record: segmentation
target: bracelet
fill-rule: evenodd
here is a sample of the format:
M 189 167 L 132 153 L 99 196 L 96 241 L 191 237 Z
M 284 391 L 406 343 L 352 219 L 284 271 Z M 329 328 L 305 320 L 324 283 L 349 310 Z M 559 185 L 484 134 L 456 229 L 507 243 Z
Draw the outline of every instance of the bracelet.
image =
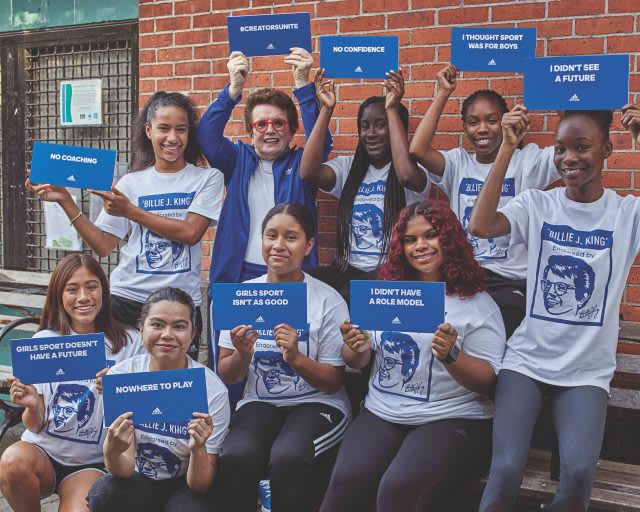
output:
M 68 225 L 73 225 L 74 222 L 82 215 L 82 211 L 79 211 L 77 215 L 74 218 L 70 219 L 70 224 Z

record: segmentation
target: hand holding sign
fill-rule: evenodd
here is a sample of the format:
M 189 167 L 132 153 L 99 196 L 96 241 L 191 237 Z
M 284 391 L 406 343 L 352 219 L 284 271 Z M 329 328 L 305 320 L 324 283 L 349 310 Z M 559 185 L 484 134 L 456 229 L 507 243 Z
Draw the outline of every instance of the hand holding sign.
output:
M 309 83 L 309 79 L 308 79 L 311 68 L 313 64 L 313 58 L 309 52 L 303 48 L 295 47 L 290 48 L 291 54 L 284 58 L 284 62 L 291 65 L 295 83 L 295 87 L 299 88 L 303 87 Z
M 385 105 L 385 109 L 398 109 L 405 92 L 404 81 L 402 74 L 402 69 L 400 68 L 398 72 L 392 71 L 386 73 L 387 78 L 384 80 L 383 85 L 386 91 Z
M 450 353 L 457 338 L 458 334 L 451 324 L 447 323 L 444 323 L 439 325 L 437 330 L 432 340 L 432 352 L 435 357 L 441 359 L 445 359 Z
M 325 69 L 321 68 L 317 72 L 314 79 L 314 84 L 316 91 L 317 100 L 321 107 L 326 107 L 332 110 L 336 104 L 336 99 L 334 81 L 332 80 L 324 80 Z
M 229 94 L 232 99 L 237 99 L 240 95 L 244 87 L 249 71 L 249 62 L 242 52 L 233 51 L 230 56 L 227 65 L 230 79 Z
M 277 346 L 282 350 L 284 361 L 291 366 L 295 365 L 295 360 L 301 355 L 298 349 L 298 331 L 286 324 L 278 324 L 274 330 L 274 338 Z
M 133 413 L 127 412 L 117 417 L 108 429 L 108 431 L 104 446 L 104 451 L 107 456 L 115 457 L 125 452 L 130 447 L 134 440 L 134 429 L 132 419 Z
M 630 131 L 634 140 L 640 144 L 640 108 L 636 105 L 632 103 L 627 103 L 622 109 L 622 116 L 621 121 L 623 126 Z
M 251 325 L 240 325 L 231 330 L 230 333 L 231 340 L 235 348 L 244 359 L 248 359 L 250 360 L 253 354 L 254 346 L 259 336 L 258 332 L 254 330 Z
M 518 104 L 509 112 L 503 115 L 501 123 L 502 124 L 503 138 L 504 143 L 508 146 L 515 148 L 520 144 L 529 126 L 528 109 L 523 105 Z
M 102 381 L 102 377 L 108 373 L 109 372 L 109 368 L 104 368 L 104 369 L 97 373 L 96 376 L 96 389 L 99 394 L 102 394 L 103 388 Z
M 340 329 L 344 343 L 354 352 L 359 353 L 364 353 L 371 350 L 371 340 L 369 336 L 366 332 L 359 329 L 357 325 L 352 324 L 348 321 L 346 321 L 340 325 Z
M 206 413 L 193 412 L 194 419 L 190 420 L 188 424 L 188 432 L 190 437 L 189 442 L 189 448 L 192 453 L 200 450 L 205 450 L 205 444 L 207 440 L 211 435 L 213 431 L 213 427 L 212 418 Z
M 29 191 L 37 194 L 41 200 L 51 202 L 62 203 L 66 201 L 73 201 L 70 194 L 66 188 L 61 186 L 56 186 L 48 184 L 32 185 L 30 177 L 30 169 L 26 169 L 27 178 L 25 182 L 25 186 Z
M 10 395 L 11 401 L 15 404 L 26 408 L 27 409 L 37 409 L 40 403 L 40 399 L 37 391 L 34 386 L 21 383 L 17 377 L 12 376 L 7 378 L 7 381 L 10 385 Z
M 455 90 L 457 85 L 457 68 L 452 64 L 450 64 L 436 74 L 438 85 L 438 92 L 444 92 L 448 95 L 452 94 Z

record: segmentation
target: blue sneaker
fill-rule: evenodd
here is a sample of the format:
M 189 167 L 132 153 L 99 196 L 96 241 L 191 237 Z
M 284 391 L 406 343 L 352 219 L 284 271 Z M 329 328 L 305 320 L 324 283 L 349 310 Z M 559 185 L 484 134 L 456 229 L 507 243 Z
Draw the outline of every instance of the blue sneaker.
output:
M 261 512 L 271 512 L 271 502 L 270 481 L 267 479 L 259 481 L 258 489 L 259 497 L 261 505 Z

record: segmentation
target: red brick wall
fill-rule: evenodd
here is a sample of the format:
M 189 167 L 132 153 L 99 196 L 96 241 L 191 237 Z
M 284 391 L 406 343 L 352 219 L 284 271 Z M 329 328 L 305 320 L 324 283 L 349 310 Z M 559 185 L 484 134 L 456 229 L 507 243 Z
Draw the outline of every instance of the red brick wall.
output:
M 140 102 L 157 90 L 175 90 L 189 93 L 196 104 L 204 109 L 227 82 L 226 58 L 228 54 L 226 19 L 228 15 L 275 13 L 308 11 L 311 15 L 316 65 L 318 61 L 318 36 L 341 34 L 397 35 L 400 39 L 400 61 L 407 79 L 406 103 L 412 115 L 411 130 L 415 129 L 434 93 L 434 75 L 449 59 L 450 27 L 462 24 L 497 26 L 537 27 L 537 56 L 552 56 L 586 53 L 632 53 L 630 88 L 635 102 L 640 91 L 640 41 L 638 8 L 633 0 L 552 0 L 530 1 L 474 0 L 331 0 L 302 1 L 278 0 L 140 0 Z M 477 88 L 492 88 L 503 94 L 510 105 L 522 97 L 522 77 L 502 74 L 464 73 L 440 123 L 435 143 L 440 148 L 451 148 L 464 143 L 459 114 L 461 100 Z M 336 153 L 349 154 L 355 147 L 355 116 L 359 102 L 372 94 L 382 94 L 382 87 L 372 82 L 358 83 L 342 79 L 338 84 L 338 105 L 332 123 Z M 615 151 L 609 162 L 604 183 L 624 194 L 640 191 L 640 172 L 635 171 L 639 157 L 633 154 L 633 143 L 620 124 L 620 115 L 615 115 L 612 135 Z M 281 57 L 253 58 L 248 87 L 274 86 L 289 89 L 294 82 Z M 320 198 L 320 260 L 325 263 L 331 261 L 335 240 L 335 202 L 322 194 Z M 633 266 L 623 301 L 622 312 L 625 320 L 640 320 L 640 266 Z M 533 113 L 530 131 L 526 140 L 545 145 L 551 144 L 556 118 L 553 114 Z M 228 136 L 243 136 L 242 109 L 237 108 L 227 129 Z M 210 242 L 206 242 L 203 252 L 206 258 L 210 253 Z M 208 270 L 208 261 L 202 266 Z

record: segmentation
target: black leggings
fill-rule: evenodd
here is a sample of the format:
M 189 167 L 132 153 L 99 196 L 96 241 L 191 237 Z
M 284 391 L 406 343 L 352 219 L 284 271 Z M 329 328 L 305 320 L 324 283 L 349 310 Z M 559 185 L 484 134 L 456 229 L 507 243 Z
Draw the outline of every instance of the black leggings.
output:
M 184 477 L 175 478 L 166 480 L 154 480 L 134 472 L 132 477 L 124 479 L 108 474 L 96 481 L 88 493 L 87 499 L 90 512 L 214 512 L 213 504 L 209 494 L 196 494 L 186 484 Z
M 518 280 L 508 279 L 488 270 L 485 270 L 485 283 L 488 288 L 488 292 L 499 307 L 504 322 L 507 341 L 515 330 L 521 323 L 526 313 L 526 280 Z
M 244 405 L 234 413 L 228 434 L 223 443 L 217 486 L 221 496 L 221 504 L 225 512 L 255 512 L 258 496 L 258 482 L 267 476 L 270 480 L 272 510 L 279 512 L 303 512 L 311 510 L 313 498 L 313 481 L 320 470 L 328 474 L 339 444 L 348 426 L 348 420 L 342 412 L 330 406 L 319 403 L 308 403 L 290 407 L 279 407 L 263 402 L 251 402 Z
M 336 261 L 333 261 L 329 267 L 320 267 L 307 271 L 310 275 L 324 282 L 332 287 L 340 293 L 349 307 L 350 303 L 350 281 L 357 279 L 369 279 L 374 280 L 377 272 L 376 270 L 369 272 L 360 269 L 350 265 L 349 264 L 344 272 L 339 271 Z
M 375 502 L 377 512 L 420 512 L 434 509 L 434 504 L 462 485 L 465 478 L 469 478 L 488 466 L 490 450 L 491 420 L 448 419 L 415 426 L 395 424 L 382 419 L 365 409 L 358 416 L 349 430 L 340 450 L 327 492 L 320 512 L 365 512 Z
M 547 385 L 514 371 L 503 370 L 499 373 L 495 397 L 495 412 L 493 438 L 493 452 L 489 480 L 481 501 L 480 511 L 502 512 L 513 510 L 524 472 L 533 430 L 540 411 L 543 394 L 551 394 L 553 419 L 558 438 L 561 468 L 560 485 L 549 510 L 556 512 L 587 511 L 597 462 L 603 438 L 607 403 L 607 395 L 603 388 L 592 386 L 560 387 Z

